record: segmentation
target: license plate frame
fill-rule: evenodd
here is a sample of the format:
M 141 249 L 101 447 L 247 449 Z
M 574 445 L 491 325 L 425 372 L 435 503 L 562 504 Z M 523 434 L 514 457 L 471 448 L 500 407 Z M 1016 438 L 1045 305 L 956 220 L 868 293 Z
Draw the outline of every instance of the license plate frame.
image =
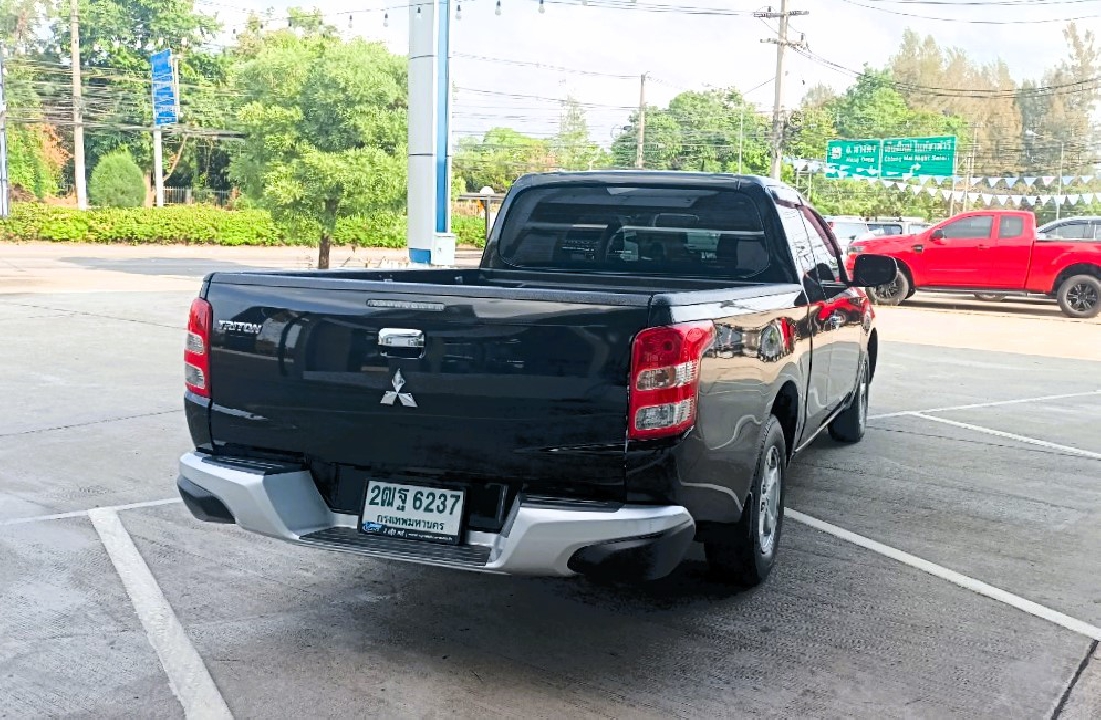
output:
M 359 531 L 363 534 L 453 545 L 460 545 L 465 527 L 465 490 L 370 479 L 367 484 L 359 520 Z M 430 500 L 432 512 L 426 512 Z M 435 512 L 442 507 L 443 512 Z

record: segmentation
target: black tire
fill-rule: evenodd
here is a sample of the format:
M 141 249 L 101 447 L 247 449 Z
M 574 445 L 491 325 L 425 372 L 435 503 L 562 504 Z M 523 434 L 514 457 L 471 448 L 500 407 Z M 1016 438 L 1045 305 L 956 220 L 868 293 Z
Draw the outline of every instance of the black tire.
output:
M 1101 279 L 1091 275 L 1076 275 L 1065 280 L 1059 287 L 1056 294 L 1056 298 L 1062 311 L 1067 317 L 1083 319 L 1096 317 L 1101 311 Z
M 868 294 L 877 305 L 897 306 L 913 294 L 910 282 L 905 273 L 900 270 L 893 281 L 889 284 L 867 289 Z
M 859 371 L 856 392 L 848 408 L 838 415 L 828 426 L 828 432 L 835 441 L 845 443 L 857 443 L 864 437 L 866 429 L 871 378 L 869 365 L 866 359 L 862 363 Z
M 974 297 L 980 300 L 987 302 L 999 302 L 1004 301 L 1006 296 L 997 294 L 993 294 L 973 293 Z
M 775 565 L 783 521 L 785 484 L 787 464 L 786 442 L 781 425 L 775 417 L 770 415 L 763 428 L 753 481 L 740 522 L 732 524 L 708 526 L 704 535 L 704 551 L 712 572 L 723 581 L 747 587 L 756 586 L 765 580 Z

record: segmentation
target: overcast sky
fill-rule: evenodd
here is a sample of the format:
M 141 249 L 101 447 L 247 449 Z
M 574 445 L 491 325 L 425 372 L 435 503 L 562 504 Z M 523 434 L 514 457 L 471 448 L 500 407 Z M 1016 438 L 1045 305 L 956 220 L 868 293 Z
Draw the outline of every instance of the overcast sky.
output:
M 638 102 L 640 73 L 650 73 L 646 96 L 650 104 L 662 105 L 683 89 L 735 86 L 764 109 L 772 107 L 775 46 L 760 43 L 761 38 L 775 35 L 775 22 L 752 17 L 752 12 L 767 6 L 746 0 L 606 0 L 546 0 L 545 13 L 539 14 L 537 0 L 501 0 L 502 15 L 494 14 L 495 0 L 462 1 L 461 20 L 452 26 L 452 74 L 455 87 L 453 132 L 459 137 L 503 125 L 546 137 L 553 133 L 560 108 L 554 100 L 571 95 L 586 105 L 593 138 L 604 145 Z M 839 65 L 859 70 L 866 63 L 881 67 L 897 49 L 906 27 L 935 36 L 943 45 L 963 47 L 972 58 L 986 62 L 1004 58 L 1016 79 L 1037 78 L 1065 55 L 1061 19 L 1078 17 L 1079 28 L 1101 30 L 1101 0 L 1001 0 L 984 4 L 971 0 L 789 0 L 789 10 L 807 10 L 809 15 L 792 19 L 791 40 L 803 33 L 812 52 Z M 347 34 L 385 41 L 395 53 L 407 52 L 408 0 L 328 0 L 322 4 L 327 20 Z M 790 52 L 785 66 L 784 105 L 796 106 L 806 89 L 822 81 L 842 91 L 853 77 Z M 200 0 L 197 9 L 214 13 L 227 28 L 242 22 L 245 10 L 274 8 L 277 17 L 284 17 L 286 6 L 313 6 L 303 2 L 232 0 L 232 4 Z M 606 77 L 505 62 L 547 65 L 626 77 Z M 519 98 L 476 92 L 472 89 L 535 97 Z M 710 8 L 745 14 L 692 13 Z M 493 58 L 497 61 L 471 59 L 470 55 Z

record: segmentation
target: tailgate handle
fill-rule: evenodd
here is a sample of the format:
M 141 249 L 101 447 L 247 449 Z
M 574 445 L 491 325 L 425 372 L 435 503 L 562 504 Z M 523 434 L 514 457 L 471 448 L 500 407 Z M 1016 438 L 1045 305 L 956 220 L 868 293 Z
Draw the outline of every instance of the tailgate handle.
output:
M 378 343 L 383 357 L 387 355 L 386 349 L 412 351 L 419 356 L 425 345 L 424 334 L 422 330 L 401 328 L 383 328 L 379 330 Z

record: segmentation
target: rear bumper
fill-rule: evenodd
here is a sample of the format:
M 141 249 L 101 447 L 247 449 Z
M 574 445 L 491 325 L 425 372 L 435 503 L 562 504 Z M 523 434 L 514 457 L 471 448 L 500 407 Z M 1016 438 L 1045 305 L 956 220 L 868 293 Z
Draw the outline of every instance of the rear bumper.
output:
M 322 499 L 308 470 L 290 467 L 227 463 L 196 452 L 181 456 L 178 487 L 185 502 L 197 519 L 214 522 L 235 522 L 244 529 L 293 542 L 363 555 L 492 573 L 555 576 L 567 576 L 579 573 L 625 578 L 654 579 L 668 574 L 682 559 L 695 534 L 694 520 L 684 507 L 632 505 L 590 507 L 517 499 L 500 534 L 468 531 L 463 545 L 453 546 L 364 535 L 358 531 L 358 516 L 333 513 Z

